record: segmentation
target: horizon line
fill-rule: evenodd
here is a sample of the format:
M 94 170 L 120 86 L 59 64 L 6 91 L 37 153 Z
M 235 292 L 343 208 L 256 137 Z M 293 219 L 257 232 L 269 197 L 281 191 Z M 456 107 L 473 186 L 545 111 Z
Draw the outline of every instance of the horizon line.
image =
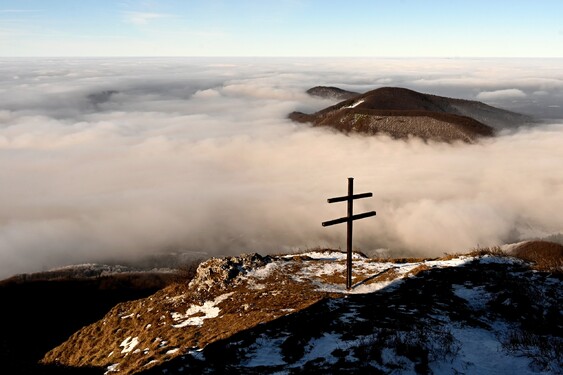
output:
M 364 55 L 337 56 L 325 55 L 315 55 L 311 56 L 305 55 L 158 55 L 68 55 L 14 55 L 6 56 L 0 55 L 0 59 L 5 58 L 11 59 L 22 58 L 50 58 L 54 59 L 59 58 L 147 58 L 145 59 L 154 58 L 260 58 L 300 58 L 323 59 L 327 58 L 340 59 L 447 59 L 451 60 L 464 59 L 563 59 L 563 56 L 430 56 L 398 56 L 386 55 L 382 56 Z

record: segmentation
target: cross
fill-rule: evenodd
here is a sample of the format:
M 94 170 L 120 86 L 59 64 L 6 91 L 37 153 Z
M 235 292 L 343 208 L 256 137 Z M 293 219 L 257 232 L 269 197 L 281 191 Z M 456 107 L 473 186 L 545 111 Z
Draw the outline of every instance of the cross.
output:
M 323 227 L 329 226 L 346 222 L 347 224 L 347 251 L 346 274 L 346 288 L 347 290 L 351 289 L 352 283 L 352 245 L 353 223 L 354 220 L 361 219 L 377 215 L 375 211 L 372 211 L 355 215 L 353 213 L 353 200 L 358 199 L 371 197 L 373 196 L 372 192 L 353 195 L 353 177 L 348 177 L 348 195 L 334 198 L 329 198 L 327 203 L 333 203 L 347 201 L 347 216 L 338 219 L 322 222 Z

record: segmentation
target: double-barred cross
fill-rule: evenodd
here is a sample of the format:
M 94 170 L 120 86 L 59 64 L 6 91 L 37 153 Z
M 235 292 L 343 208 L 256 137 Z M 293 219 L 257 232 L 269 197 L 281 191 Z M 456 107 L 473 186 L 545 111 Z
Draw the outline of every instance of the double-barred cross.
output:
M 353 226 L 353 221 L 377 215 L 375 211 L 372 211 L 355 215 L 353 213 L 353 200 L 358 199 L 371 197 L 373 196 L 372 192 L 353 195 L 353 179 L 351 176 L 348 180 L 348 195 L 334 198 L 329 198 L 327 203 L 333 203 L 347 201 L 347 216 L 338 219 L 322 222 L 322 226 L 324 227 L 342 223 L 347 223 L 347 241 L 346 282 L 346 289 L 349 290 L 352 286 L 352 248 Z

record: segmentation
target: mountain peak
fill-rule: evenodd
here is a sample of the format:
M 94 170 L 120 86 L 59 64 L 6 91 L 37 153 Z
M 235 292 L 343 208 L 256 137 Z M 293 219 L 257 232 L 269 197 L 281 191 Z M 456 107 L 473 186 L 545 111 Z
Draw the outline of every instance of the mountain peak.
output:
M 480 102 L 451 98 L 422 93 L 402 87 L 382 87 L 357 95 L 310 115 L 294 111 L 289 117 L 296 122 L 309 122 L 316 126 L 329 126 L 346 133 L 355 132 L 371 135 L 378 134 L 385 134 L 397 139 L 413 137 L 429 140 L 450 142 L 454 141 L 475 142 L 478 138 L 492 136 L 496 130 L 511 126 L 518 126 L 531 120 L 526 116 L 492 107 Z

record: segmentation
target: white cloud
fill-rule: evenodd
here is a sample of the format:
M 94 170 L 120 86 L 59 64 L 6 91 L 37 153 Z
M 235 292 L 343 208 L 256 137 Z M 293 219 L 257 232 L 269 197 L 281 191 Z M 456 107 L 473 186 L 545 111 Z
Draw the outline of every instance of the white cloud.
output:
M 477 94 L 476 98 L 479 100 L 487 100 L 491 101 L 513 99 L 524 98 L 527 96 L 522 90 L 513 88 L 514 89 L 506 89 L 491 91 L 484 91 Z
M 327 84 L 365 91 L 379 86 L 378 79 L 388 77 L 408 88 L 422 76 L 441 77 L 432 63 L 402 60 L 187 59 L 88 59 L 16 60 L 3 63 L 0 84 L 0 168 L 2 175 L 0 194 L 0 277 L 69 263 L 138 256 L 168 249 L 204 250 L 212 254 L 274 251 L 317 246 L 344 247 L 344 228 L 322 228 L 320 222 L 344 215 L 344 206 L 326 204 L 327 198 L 345 193 L 347 176 L 355 176 L 358 191 L 373 191 L 374 198 L 358 202 L 358 210 L 377 210 L 377 217 L 357 223 L 354 243 L 364 251 L 384 247 L 397 251 L 434 255 L 496 244 L 528 235 L 563 231 L 563 219 L 558 211 L 563 205 L 563 148 L 563 125 L 552 124 L 503 135 L 478 145 L 450 145 L 395 141 L 382 137 L 348 136 L 292 123 L 285 116 L 293 110 L 312 112 L 328 105 L 327 101 L 306 96 L 303 91 L 315 85 Z M 443 74 L 471 75 L 476 63 L 455 61 L 456 66 L 442 65 Z M 462 88 L 452 85 L 440 89 L 469 95 L 475 87 Z M 563 69 L 550 70 L 550 79 L 562 79 Z M 553 100 L 553 92 L 536 100 Z M 434 92 L 429 85 L 423 91 Z
M 207 89 L 203 90 L 200 90 L 196 92 L 193 96 L 195 98 L 210 99 L 219 97 L 221 95 L 217 90 L 213 89 Z

